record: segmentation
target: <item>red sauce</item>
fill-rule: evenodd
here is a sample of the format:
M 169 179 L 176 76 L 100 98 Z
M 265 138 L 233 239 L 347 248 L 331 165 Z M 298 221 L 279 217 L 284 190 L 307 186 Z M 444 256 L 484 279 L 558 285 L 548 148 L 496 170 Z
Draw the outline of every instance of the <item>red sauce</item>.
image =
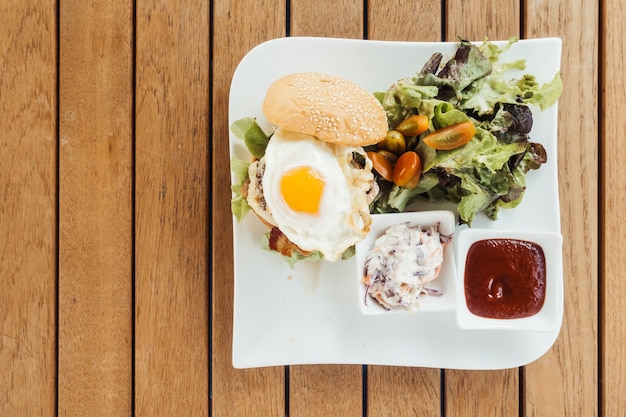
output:
M 466 261 L 464 282 L 466 299 L 469 310 L 476 315 L 489 318 L 506 319 L 529 317 L 540 311 L 544 303 L 546 282 L 546 271 L 545 256 L 541 247 L 537 243 L 521 240 L 500 238 L 477 241 L 469 249 Z

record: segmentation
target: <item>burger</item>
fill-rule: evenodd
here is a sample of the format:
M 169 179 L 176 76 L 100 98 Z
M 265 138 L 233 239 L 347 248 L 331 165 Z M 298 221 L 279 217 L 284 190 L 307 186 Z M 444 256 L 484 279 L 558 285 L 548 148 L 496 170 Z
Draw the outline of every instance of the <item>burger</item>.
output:
M 269 228 L 267 247 L 289 258 L 304 258 L 315 255 L 329 261 L 337 261 L 369 232 L 371 221 L 369 204 L 378 191 L 372 170 L 372 164 L 362 147 L 378 143 L 385 138 L 388 128 L 386 113 L 374 95 L 353 82 L 334 75 L 312 72 L 289 74 L 277 80 L 269 87 L 262 105 L 262 113 L 275 129 L 268 142 L 262 157 L 254 160 L 248 167 L 248 176 L 241 192 L 253 211 Z

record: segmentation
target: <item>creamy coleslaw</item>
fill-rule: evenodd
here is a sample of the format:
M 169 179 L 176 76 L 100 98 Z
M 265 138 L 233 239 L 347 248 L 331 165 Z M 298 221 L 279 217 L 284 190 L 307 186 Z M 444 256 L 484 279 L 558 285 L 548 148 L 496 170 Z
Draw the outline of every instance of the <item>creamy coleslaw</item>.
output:
M 433 290 L 429 290 L 427 284 L 438 277 L 443 260 L 443 250 L 450 238 L 439 233 L 437 225 L 425 227 L 403 223 L 390 227 L 384 234 L 377 238 L 365 261 L 365 275 L 361 281 L 366 287 L 366 298 L 371 297 L 388 310 L 395 308 L 403 308 L 409 311 L 415 311 L 419 305 L 419 298 L 427 294 L 438 294 Z

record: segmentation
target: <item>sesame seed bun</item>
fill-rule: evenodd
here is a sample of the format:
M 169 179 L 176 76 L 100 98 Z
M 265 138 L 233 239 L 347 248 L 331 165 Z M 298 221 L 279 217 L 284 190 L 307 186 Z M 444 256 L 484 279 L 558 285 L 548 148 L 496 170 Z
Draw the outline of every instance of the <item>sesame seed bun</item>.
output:
M 386 136 L 388 125 L 386 114 L 380 102 L 369 92 L 351 81 L 332 75 L 314 72 L 288 74 L 274 82 L 269 88 L 262 106 L 262 110 L 269 122 L 284 129 L 314 136 L 323 141 L 348 146 L 365 146 L 378 143 Z

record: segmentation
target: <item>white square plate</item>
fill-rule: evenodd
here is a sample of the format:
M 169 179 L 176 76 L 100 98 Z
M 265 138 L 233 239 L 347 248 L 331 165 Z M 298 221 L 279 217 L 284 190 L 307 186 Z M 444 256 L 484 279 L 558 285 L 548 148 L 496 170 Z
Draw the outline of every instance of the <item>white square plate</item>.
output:
M 319 364 L 324 363 L 393 365 L 465 369 L 501 369 L 524 365 L 543 355 L 556 340 L 560 328 L 551 332 L 480 330 L 464 330 L 457 327 L 454 310 L 426 312 L 416 315 L 365 315 L 361 313 L 354 279 L 355 259 L 336 263 L 322 262 L 316 263 L 300 262 L 292 269 L 278 257 L 261 249 L 261 237 L 267 230 L 252 213 L 239 223 L 233 218 L 234 260 L 234 298 L 233 365 L 237 368 L 295 364 Z M 261 111 L 261 104 L 268 86 L 280 76 L 299 71 L 322 71 L 348 78 L 371 91 L 384 91 L 398 79 L 413 76 L 433 53 L 438 51 L 450 58 L 454 53 L 459 43 L 428 43 L 372 41 L 323 38 L 281 38 L 258 45 L 244 57 L 234 74 L 231 86 L 229 108 L 229 124 L 243 117 L 256 117 L 262 126 L 269 127 Z M 513 210 L 501 210 L 497 222 L 480 215 L 474 220 L 473 227 L 506 230 L 532 229 L 560 233 L 557 167 L 557 105 L 543 111 L 533 108 L 534 122 L 531 138 L 543 144 L 548 154 L 548 163 L 527 175 L 527 192 L 521 204 Z M 534 74 L 540 83 L 548 82 L 560 68 L 561 42 L 558 38 L 521 40 L 502 55 L 503 61 L 524 58 L 527 64 L 525 72 Z M 246 160 L 250 157 L 242 141 L 230 135 L 230 156 Z M 394 355 L 382 355 L 392 345 Z

